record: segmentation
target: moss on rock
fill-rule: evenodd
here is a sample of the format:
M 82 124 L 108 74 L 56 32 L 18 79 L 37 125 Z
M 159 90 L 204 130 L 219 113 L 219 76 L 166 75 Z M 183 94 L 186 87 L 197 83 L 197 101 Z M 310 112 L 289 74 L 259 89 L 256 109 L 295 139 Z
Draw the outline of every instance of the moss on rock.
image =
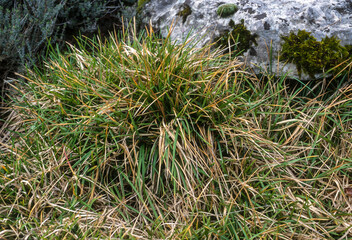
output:
M 250 48 L 253 44 L 257 45 L 256 38 L 257 38 L 257 34 L 253 34 L 248 30 L 244 24 L 244 20 L 242 18 L 241 23 L 237 24 L 235 24 L 233 20 L 230 20 L 229 26 L 233 29 L 227 31 L 219 37 L 214 40 L 217 42 L 217 46 L 226 48 L 232 52 L 236 52 L 238 53 L 245 52 L 250 49 Z
M 149 0 L 138 0 L 137 7 L 137 12 L 140 12 L 144 6 L 146 4 L 151 1 Z
M 344 46 L 349 53 L 349 56 L 352 56 L 352 45 L 346 45 Z
M 219 6 L 217 10 L 217 13 L 219 16 L 224 18 L 232 15 L 238 11 L 238 7 L 234 4 L 224 4 L 220 6 Z
M 288 60 L 296 65 L 299 76 L 300 78 L 303 72 L 309 75 L 313 79 L 315 79 L 315 75 L 331 69 L 349 58 L 350 54 L 348 48 L 341 46 L 340 41 L 335 37 L 326 37 L 319 42 L 311 33 L 304 30 L 299 30 L 297 34 L 292 32 L 287 36 L 281 36 L 281 38 L 284 42 L 282 46 L 282 51 L 281 55 L 283 60 Z M 341 68 L 337 68 L 336 71 L 342 70 Z
M 177 16 L 178 16 L 182 17 L 183 21 L 184 24 L 185 22 L 186 21 L 188 16 L 192 13 L 191 7 L 187 4 L 185 4 L 181 6 L 180 10 L 177 14 Z

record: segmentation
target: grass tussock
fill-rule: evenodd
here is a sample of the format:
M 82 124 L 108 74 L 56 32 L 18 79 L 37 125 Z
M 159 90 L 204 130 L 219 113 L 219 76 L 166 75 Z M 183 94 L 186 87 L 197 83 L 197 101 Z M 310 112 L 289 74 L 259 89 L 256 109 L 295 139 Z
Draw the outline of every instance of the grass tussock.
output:
M 332 95 L 319 95 L 308 99 L 302 96 L 303 87 L 291 92 L 285 85 L 286 79 L 265 75 L 260 78 L 246 72 L 242 64 L 210 46 L 199 48 L 191 40 L 181 44 L 171 41 L 169 37 L 160 40 L 151 29 L 141 36 L 131 34 L 113 35 L 105 42 L 95 39 L 82 39 L 65 54 L 53 49 L 44 69 L 32 69 L 25 77 L 28 83 L 14 85 L 17 91 L 12 117 L 3 125 L 0 161 L 0 234 L 3 238 L 53 239 L 322 239 L 346 239 L 351 236 L 351 198 L 343 191 L 350 183 L 352 160 L 352 115 L 351 86 L 347 85 Z

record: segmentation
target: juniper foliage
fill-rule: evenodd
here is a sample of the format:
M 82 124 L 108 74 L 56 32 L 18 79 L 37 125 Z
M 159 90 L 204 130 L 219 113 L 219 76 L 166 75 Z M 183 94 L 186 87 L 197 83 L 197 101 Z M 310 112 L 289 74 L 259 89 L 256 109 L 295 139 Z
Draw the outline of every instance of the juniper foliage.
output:
M 51 43 L 61 43 L 65 35 L 69 30 L 77 32 L 93 32 L 97 30 L 97 22 L 107 14 L 117 12 L 121 7 L 120 1 L 90 0 L 4 0 L 0 0 L 0 61 L 16 62 L 22 65 L 32 65 L 40 54 L 45 50 L 46 43 L 50 40 Z

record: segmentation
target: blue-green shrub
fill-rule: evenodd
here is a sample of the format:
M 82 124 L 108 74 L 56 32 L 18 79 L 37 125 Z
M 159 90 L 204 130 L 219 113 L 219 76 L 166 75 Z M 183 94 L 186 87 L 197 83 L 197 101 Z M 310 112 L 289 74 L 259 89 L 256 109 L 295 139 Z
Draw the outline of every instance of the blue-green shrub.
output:
M 86 0 L 20 0 L 16 1 L 10 0 L 0 0 L 0 61 L 5 59 L 14 61 L 23 64 L 33 64 L 38 55 L 44 50 L 49 38 L 52 43 L 63 42 L 65 36 L 68 32 L 72 32 L 76 33 L 81 32 L 93 32 L 97 30 L 97 21 L 108 14 L 121 8 L 120 1 Z

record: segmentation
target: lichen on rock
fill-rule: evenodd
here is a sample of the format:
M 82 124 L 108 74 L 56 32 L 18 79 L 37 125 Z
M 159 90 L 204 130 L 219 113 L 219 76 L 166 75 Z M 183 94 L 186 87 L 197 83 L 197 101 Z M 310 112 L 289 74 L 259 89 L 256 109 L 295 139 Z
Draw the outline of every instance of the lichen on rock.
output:
M 168 36 L 170 25 L 174 28 L 170 36 L 174 40 L 179 41 L 183 41 L 186 36 L 191 36 L 197 39 L 199 47 L 214 41 L 214 36 L 224 36 L 226 47 L 228 44 L 225 31 L 231 32 L 232 29 L 228 25 L 231 18 L 235 23 L 240 23 L 241 19 L 245 19 L 245 27 L 253 34 L 258 34 L 256 39 L 257 44 L 250 44 L 249 51 L 244 52 L 244 59 L 248 65 L 252 67 L 255 72 L 259 72 L 263 69 L 269 69 L 274 70 L 273 67 L 281 72 L 288 73 L 291 78 L 299 78 L 297 67 L 292 63 L 286 63 L 277 57 L 280 52 L 282 44 L 281 35 L 287 35 L 292 31 L 297 32 L 298 29 L 304 29 L 312 33 L 320 41 L 326 36 L 330 37 L 334 36 L 338 36 L 341 45 L 345 46 L 352 43 L 351 25 L 352 11 L 349 11 L 350 7 L 350 1 L 332 0 L 327 1 L 313 0 L 276 1 L 268 0 L 243 0 L 239 1 L 223 0 L 184 0 L 180 1 L 160 0 L 151 0 L 142 7 L 141 14 L 136 13 L 140 18 L 142 23 L 146 25 L 152 22 L 154 29 L 160 30 L 160 34 L 164 37 Z M 225 11 L 218 10 L 222 5 L 231 4 L 235 4 L 239 9 L 227 17 Z M 189 5 L 192 12 L 187 17 L 187 11 L 183 12 L 185 4 Z M 301 80 L 311 80 L 308 74 L 302 73 Z M 218 15 L 218 11 L 224 18 Z M 231 34 L 236 38 L 237 34 Z M 241 39 L 239 43 L 244 43 Z

